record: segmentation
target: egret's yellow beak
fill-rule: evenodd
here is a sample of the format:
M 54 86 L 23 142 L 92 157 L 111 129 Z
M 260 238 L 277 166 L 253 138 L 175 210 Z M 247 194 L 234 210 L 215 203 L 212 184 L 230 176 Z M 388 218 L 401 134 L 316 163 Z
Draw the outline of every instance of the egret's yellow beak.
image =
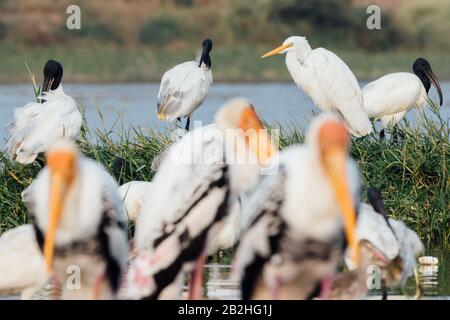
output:
M 56 233 L 57 229 L 63 209 L 65 198 L 70 185 L 74 178 L 75 172 L 75 166 L 76 156 L 73 152 L 65 150 L 50 152 L 46 155 L 47 165 L 50 171 L 50 193 L 49 218 L 44 241 L 44 255 L 47 271 L 51 273 L 54 252 Z
M 241 115 L 239 123 L 239 129 L 243 129 L 245 136 L 245 141 L 251 151 L 255 154 L 257 158 L 259 163 L 263 164 L 267 164 L 272 157 L 274 155 L 279 151 L 275 146 L 267 131 L 264 127 L 253 108 L 249 106 L 250 107 L 245 108 Z
M 266 58 L 272 56 L 276 54 L 279 54 L 283 52 L 284 50 L 293 46 L 293 43 L 289 43 L 282 45 L 264 54 L 261 58 Z
M 358 267 L 360 259 L 360 249 L 357 242 L 356 235 L 356 217 L 355 204 L 349 188 L 346 169 L 347 165 L 348 143 L 348 135 L 347 130 L 344 125 L 336 121 L 330 121 L 321 127 L 319 133 L 319 144 L 323 166 L 334 191 L 337 203 L 338 203 L 343 219 L 345 234 L 354 264 Z

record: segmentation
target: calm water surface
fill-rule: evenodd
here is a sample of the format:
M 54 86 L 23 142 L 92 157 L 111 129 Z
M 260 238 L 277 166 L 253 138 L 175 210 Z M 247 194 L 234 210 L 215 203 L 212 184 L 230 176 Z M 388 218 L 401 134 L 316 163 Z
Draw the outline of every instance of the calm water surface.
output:
M 427 254 L 435 256 L 439 259 L 439 266 L 418 266 L 420 280 L 423 290 L 423 295 L 422 299 L 441 299 L 450 300 L 450 250 L 440 249 L 438 250 L 428 250 Z M 240 298 L 238 283 L 231 278 L 231 266 L 227 265 L 213 264 L 205 265 L 207 281 L 205 288 L 205 293 L 208 299 L 229 299 L 234 300 Z M 412 299 L 416 291 L 415 277 L 411 277 L 407 282 L 403 290 L 393 290 L 389 291 L 388 299 Z M 380 299 L 380 291 L 371 291 L 369 294 L 369 299 Z
M 125 129 L 130 126 L 144 128 L 163 129 L 167 126 L 166 122 L 159 121 L 156 116 L 155 105 L 159 84 L 155 83 L 141 83 L 137 84 L 64 84 L 65 92 L 75 98 L 86 111 L 86 117 L 90 128 L 110 128 L 117 119 L 119 115 L 123 115 L 123 124 Z M 203 121 L 204 124 L 212 122 L 216 111 L 228 99 L 239 96 L 247 98 L 253 102 L 258 113 L 264 120 L 271 124 L 278 122 L 285 125 L 297 124 L 304 127 L 307 120 L 311 118 L 313 111 L 318 112 L 309 97 L 307 96 L 292 83 L 267 83 L 255 84 L 248 83 L 244 84 L 214 84 L 203 104 L 195 113 L 192 119 L 194 121 Z M 4 146 L 4 139 L 6 135 L 4 128 L 12 118 L 14 108 L 20 107 L 33 100 L 33 92 L 31 86 L 27 85 L 0 85 L 0 146 Z M 450 93 L 450 82 L 442 82 L 441 85 L 444 97 L 444 105 L 440 113 L 446 118 L 450 117 Z M 408 119 L 413 120 L 416 116 L 416 111 L 408 112 Z M 437 95 L 433 88 L 431 94 L 436 101 Z M 97 111 L 101 111 L 104 117 L 103 123 Z M 360 82 L 362 87 L 366 82 Z

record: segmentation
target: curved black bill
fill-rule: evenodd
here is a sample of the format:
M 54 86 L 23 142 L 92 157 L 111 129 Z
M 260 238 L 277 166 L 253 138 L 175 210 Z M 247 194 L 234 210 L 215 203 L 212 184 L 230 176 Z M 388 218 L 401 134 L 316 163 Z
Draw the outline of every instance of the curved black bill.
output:
M 441 88 L 438 80 L 434 73 L 433 73 L 431 69 L 427 70 L 426 69 L 426 74 L 429 79 L 433 84 L 433 85 L 436 89 L 438 93 L 440 102 L 439 105 L 442 106 L 443 102 L 443 97 Z

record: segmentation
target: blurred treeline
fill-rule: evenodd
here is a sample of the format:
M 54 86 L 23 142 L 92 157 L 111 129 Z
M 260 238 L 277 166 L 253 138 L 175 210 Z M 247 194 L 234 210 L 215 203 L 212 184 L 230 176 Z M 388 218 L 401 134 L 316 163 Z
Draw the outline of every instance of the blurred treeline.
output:
M 164 47 L 170 50 L 196 46 L 203 37 L 212 37 L 218 46 L 232 46 L 239 43 L 252 44 L 263 46 L 277 44 L 291 34 L 307 36 L 313 47 L 318 46 L 365 50 L 408 49 L 450 50 L 450 0 L 381 0 L 375 1 L 353 0 L 146 0 L 98 0 L 94 1 L 54 0 L 0 0 L 0 41 L 10 42 L 18 46 L 28 47 L 54 45 L 76 45 L 83 41 L 93 45 L 107 43 L 120 46 L 131 47 L 143 45 Z M 67 30 L 65 23 L 67 16 L 65 12 L 69 4 L 78 4 L 81 8 L 82 30 Z M 381 30 L 367 30 L 366 20 L 369 16 L 366 12 L 368 2 L 379 4 L 382 10 Z

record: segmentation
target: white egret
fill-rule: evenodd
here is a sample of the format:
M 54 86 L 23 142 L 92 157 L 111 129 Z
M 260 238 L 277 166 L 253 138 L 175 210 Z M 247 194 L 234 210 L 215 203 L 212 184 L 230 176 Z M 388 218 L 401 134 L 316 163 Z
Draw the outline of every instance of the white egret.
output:
M 126 229 L 126 219 L 116 183 L 103 167 L 96 162 L 80 155 L 72 141 L 63 140 L 55 143 L 46 153 L 47 166 L 43 168 L 34 182 L 29 194 L 30 218 L 35 227 L 36 238 L 44 256 L 46 270 L 54 275 L 62 286 L 62 299 L 107 299 L 114 298 L 120 284 L 128 253 L 128 245 Z M 79 288 L 69 288 L 66 280 L 78 272 Z
M 38 99 L 43 103 L 31 102 L 22 107 L 14 110 L 14 120 L 7 127 L 9 138 L 6 147 L 11 158 L 23 164 L 29 164 L 33 162 L 39 154 L 45 152 L 54 142 L 63 137 L 74 139 L 78 136 L 82 123 L 82 117 L 75 102 L 70 96 L 65 94 L 61 85 L 61 81 L 63 74 L 63 69 L 60 63 L 53 60 L 49 60 L 44 67 L 44 80 L 41 88 L 42 92 Z
M 443 101 L 442 92 L 438 80 L 432 70 L 429 62 L 423 58 L 418 58 L 413 64 L 412 69 L 414 73 L 402 72 L 392 73 L 384 76 L 366 85 L 362 90 L 364 102 L 364 107 L 370 118 L 378 119 L 381 121 L 382 129 L 380 135 L 384 137 L 384 129 L 389 128 L 394 128 L 397 123 L 403 118 L 408 111 L 414 108 L 421 108 L 425 106 L 427 102 L 427 97 L 432 83 L 435 87 L 439 96 L 439 104 L 442 105 Z
M 190 61 L 179 64 L 167 71 L 163 76 L 157 98 L 157 114 L 159 119 L 168 121 L 179 120 L 183 117 L 187 117 L 185 129 L 189 131 L 190 119 L 191 115 L 202 103 L 206 97 L 213 80 L 211 69 L 211 59 L 209 54 L 212 49 L 212 41 L 209 39 L 205 39 L 202 44 L 203 50 L 199 62 L 194 61 Z
M 367 135 L 372 132 L 372 125 L 364 108 L 363 99 L 359 85 L 355 76 L 346 64 L 334 53 L 324 48 L 316 48 L 313 51 L 305 37 L 295 36 L 291 36 L 285 40 L 281 46 L 261 56 L 264 58 L 277 54 L 286 54 L 286 65 L 294 81 L 306 94 L 310 96 L 316 106 L 323 111 L 331 111 L 339 113 L 345 120 L 349 130 L 354 136 L 359 137 Z
M 320 292 L 320 296 L 327 298 L 338 262 L 343 257 L 345 245 L 344 234 L 351 251 L 353 259 L 359 261 L 359 253 L 356 241 L 356 207 L 359 203 L 359 174 L 355 165 L 348 156 L 348 134 L 344 124 L 335 115 L 323 114 L 313 121 L 306 137 L 306 144 L 289 147 L 281 151 L 278 174 L 264 176 L 249 195 L 242 208 L 243 229 L 236 254 L 234 266 L 241 285 L 242 299 L 305 299 L 315 297 Z

